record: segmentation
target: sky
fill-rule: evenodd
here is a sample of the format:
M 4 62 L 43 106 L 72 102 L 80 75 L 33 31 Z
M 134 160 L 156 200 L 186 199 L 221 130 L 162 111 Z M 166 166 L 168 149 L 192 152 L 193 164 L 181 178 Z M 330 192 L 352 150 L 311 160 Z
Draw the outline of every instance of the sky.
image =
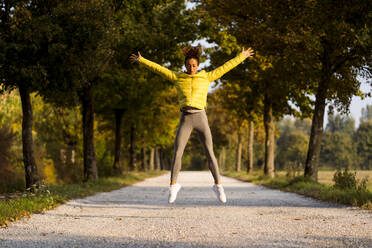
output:
M 355 120 L 356 127 L 360 126 L 359 125 L 359 120 L 361 116 L 361 112 L 362 108 L 364 108 L 368 105 L 372 105 L 372 97 L 364 98 L 366 99 L 361 99 L 360 97 L 354 96 L 352 99 L 350 107 L 350 114 Z M 361 79 L 361 85 L 360 90 L 364 93 L 372 92 L 372 89 L 371 84 L 372 80 L 370 79 L 369 78 L 370 84 L 365 80 L 367 79 Z M 199 43 L 204 47 L 209 47 L 214 45 L 206 42 L 206 40 L 199 40 L 194 42 L 193 41 L 192 45 L 196 45 Z M 324 126 L 326 126 L 328 119 L 327 121 L 328 115 L 328 105 L 324 117 Z M 200 64 L 200 69 L 204 67 L 209 65 L 209 61 L 208 60 L 205 62 Z M 191 8 L 196 5 L 195 4 L 187 2 L 187 8 Z M 211 86 L 209 90 L 209 92 L 213 90 L 212 86 L 214 85 L 212 83 Z M 229 59 L 228 57 L 227 60 Z

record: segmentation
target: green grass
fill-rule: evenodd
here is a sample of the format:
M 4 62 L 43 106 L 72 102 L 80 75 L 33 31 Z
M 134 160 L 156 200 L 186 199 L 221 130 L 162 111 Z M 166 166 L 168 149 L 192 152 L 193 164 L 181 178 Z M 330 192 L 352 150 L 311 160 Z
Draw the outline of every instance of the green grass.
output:
M 125 175 L 118 177 L 113 177 L 103 178 L 93 181 L 77 184 L 53 185 L 42 187 L 38 192 L 30 193 L 25 192 L 22 196 L 7 200 L 0 200 L 0 226 L 4 228 L 7 227 L 8 222 L 17 220 L 20 218 L 29 216 L 33 213 L 38 213 L 55 207 L 71 199 L 81 198 L 95 194 L 99 192 L 106 192 L 121 188 L 122 187 L 131 185 L 147 178 L 160 175 L 166 172 L 163 171 L 153 171 L 149 172 L 131 172 Z
M 276 173 L 276 177 L 272 179 L 266 176 L 264 176 L 262 172 L 255 171 L 251 174 L 247 174 L 246 172 L 224 172 L 223 174 L 226 176 L 232 177 L 242 181 L 245 181 L 266 186 L 270 188 L 278 189 L 289 192 L 292 192 L 311 197 L 321 200 L 330 202 L 350 205 L 359 207 L 363 209 L 367 209 L 372 210 L 372 192 L 369 190 L 361 191 L 349 189 L 345 190 L 338 189 L 329 184 L 320 183 L 307 179 L 302 176 L 298 176 L 293 178 L 289 178 L 285 176 L 285 172 Z

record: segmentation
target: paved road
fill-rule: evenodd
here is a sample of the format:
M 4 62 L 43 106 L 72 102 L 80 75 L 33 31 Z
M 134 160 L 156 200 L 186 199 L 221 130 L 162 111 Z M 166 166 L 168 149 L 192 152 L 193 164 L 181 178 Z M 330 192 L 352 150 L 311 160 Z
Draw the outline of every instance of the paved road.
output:
M 101 193 L 91 197 L 71 201 L 53 210 L 34 215 L 29 219 L 25 219 L 9 225 L 7 229 L 0 229 L 0 247 L 77 247 L 81 248 L 110 247 L 256 247 L 270 248 L 279 247 L 372 247 L 372 213 L 338 205 L 332 205 L 293 194 L 278 191 L 224 177 L 222 180 L 229 201 L 224 205 L 218 203 L 211 188 L 212 178 L 209 172 L 180 172 L 179 183 L 183 185 L 175 204 L 167 205 L 167 190 L 169 175 L 149 179 L 138 184 L 108 193 Z

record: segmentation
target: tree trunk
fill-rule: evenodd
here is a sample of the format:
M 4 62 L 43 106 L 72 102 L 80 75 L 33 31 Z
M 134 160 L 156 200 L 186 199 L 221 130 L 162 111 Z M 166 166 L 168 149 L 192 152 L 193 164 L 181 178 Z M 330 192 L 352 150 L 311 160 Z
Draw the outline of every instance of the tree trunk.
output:
M 83 88 L 82 106 L 83 126 L 83 138 L 84 160 L 84 179 L 85 181 L 98 179 L 98 175 L 96 163 L 96 159 L 94 143 L 94 115 L 92 94 L 92 90 L 91 85 Z
M 165 165 L 167 170 L 168 170 L 172 169 L 170 168 L 171 166 L 171 162 L 169 158 L 169 156 L 168 158 L 166 154 L 168 154 L 164 152 Z
M 223 146 L 220 153 L 219 159 L 220 159 L 219 163 L 221 170 L 227 169 L 225 168 L 226 152 L 225 147 Z
M 264 115 L 265 137 L 265 154 L 264 175 L 269 175 L 272 179 L 274 176 L 274 128 L 275 130 L 274 122 L 272 114 L 272 102 L 270 97 L 266 92 L 265 96 L 264 105 Z
M 155 166 L 156 170 L 161 170 L 161 167 L 160 154 L 159 150 L 156 146 L 155 151 Z
M 166 154 L 163 149 L 160 149 L 161 165 L 161 169 L 164 170 L 168 170 L 170 169 L 170 165 L 168 160 L 166 156 Z
M 324 115 L 326 105 L 326 101 L 327 83 L 325 78 L 320 82 L 316 96 L 316 99 L 314 113 L 312 123 L 310 138 L 307 157 L 305 166 L 304 175 L 306 177 L 310 177 L 317 182 L 318 174 L 318 169 L 320 150 L 323 131 L 323 127 Z
M 136 169 L 136 165 L 137 161 L 136 156 L 136 129 L 134 125 L 132 123 L 130 130 L 130 170 L 132 171 Z
M 239 129 L 238 134 L 238 141 L 236 153 L 236 170 L 237 172 L 241 171 L 241 164 L 242 150 L 241 133 Z
M 73 180 L 72 181 L 74 171 L 75 163 L 75 143 L 71 142 L 69 142 L 66 147 L 65 154 L 65 158 L 66 158 L 64 162 L 63 179 L 66 183 L 67 182 L 71 183 Z
M 75 159 L 75 146 L 76 145 L 68 143 L 70 144 L 67 144 L 66 155 L 66 164 L 65 162 L 66 168 L 68 168 L 70 170 L 74 167 Z
M 31 103 L 30 94 L 27 88 L 19 87 L 19 90 L 21 99 L 23 116 L 22 125 L 22 135 L 23 155 L 23 159 L 25 171 L 26 187 L 31 189 L 31 191 L 39 187 L 40 183 L 37 167 L 34 157 L 32 132 L 33 120 L 32 106 Z
M 150 156 L 150 160 L 149 169 L 150 171 L 154 170 L 154 160 L 155 150 L 153 146 L 151 149 Z
M 251 119 L 249 122 L 248 137 L 248 162 L 247 171 L 248 173 L 252 173 L 253 169 L 253 151 L 254 133 L 254 123 Z
M 114 170 L 119 170 L 120 168 L 120 156 L 122 135 L 121 129 L 122 125 L 122 119 L 124 112 L 124 110 L 122 109 L 115 109 L 115 119 L 116 123 L 115 128 L 115 148 L 114 153 L 115 155 L 113 167 Z
M 221 171 L 222 169 L 223 171 L 222 157 L 222 148 L 221 151 L 219 152 L 218 159 L 218 163 Z
M 146 171 L 147 169 L 147 160 L 146 151 L 145 147 L 142 147 L 141 150 L 141 167 L 142 171 Z
M 158 151 L 159 158 L 159 162 L 160 166 L 159 165 L 159 170 L 164 170 L 164 164 L 163 157 L 163 153 L 161 148 L 159 148 Z

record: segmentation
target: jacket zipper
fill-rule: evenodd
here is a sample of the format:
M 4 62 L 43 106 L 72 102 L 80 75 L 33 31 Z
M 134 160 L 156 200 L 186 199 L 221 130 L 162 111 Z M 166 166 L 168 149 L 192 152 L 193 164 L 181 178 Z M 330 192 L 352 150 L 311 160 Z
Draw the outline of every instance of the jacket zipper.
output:
M 193 77 L 191 77 L 190 91 L 190 105 L 192 105 L 192 93 L 193 81 Z

